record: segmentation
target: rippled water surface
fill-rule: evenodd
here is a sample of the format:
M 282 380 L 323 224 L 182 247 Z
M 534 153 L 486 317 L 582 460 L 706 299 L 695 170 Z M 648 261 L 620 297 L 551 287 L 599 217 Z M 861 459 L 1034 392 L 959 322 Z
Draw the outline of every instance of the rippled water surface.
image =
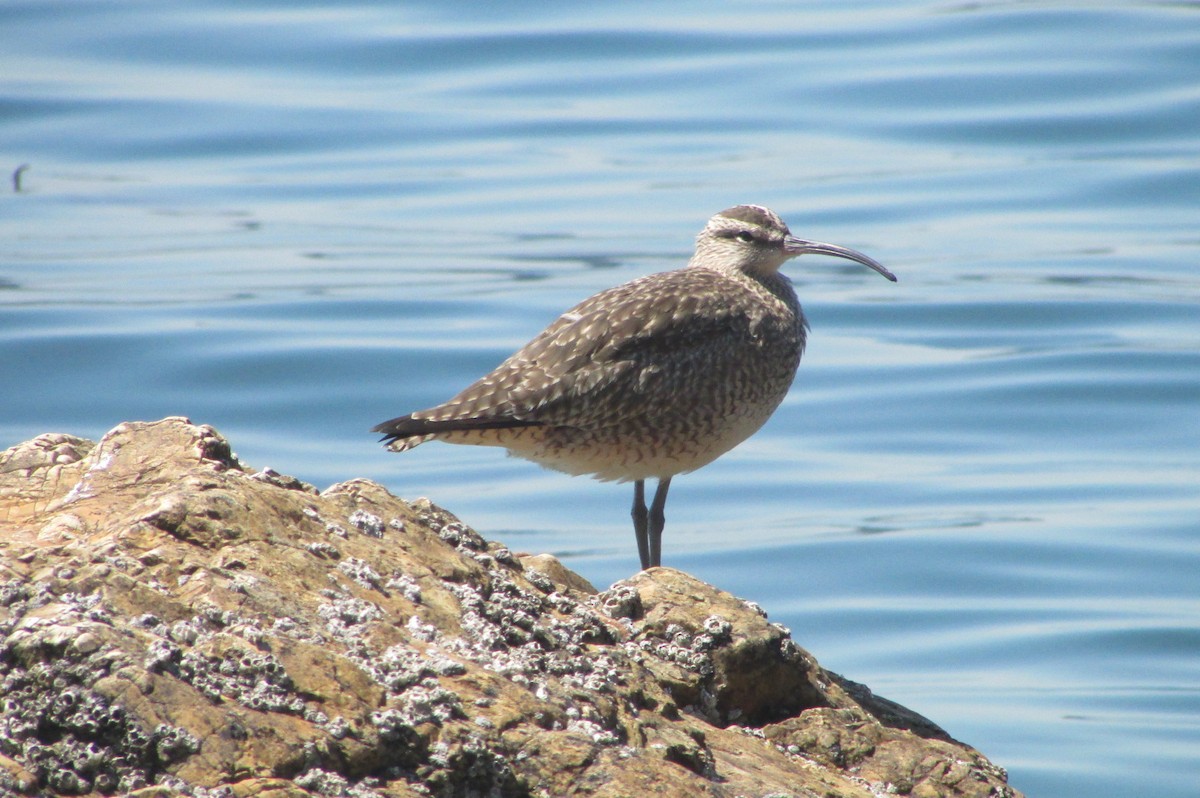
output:
M 587 294 L 645 273 L 681 266 L 707 216 L 739 201 L 773 206 L 798 234 L 863 249 L 899 273 L 895 285 L 852 263 L 807 257 L 788 265 L 814 330 L 795 388 L 768 426 L 738 450 L 672 486 L 665 560 L 770 609 L 827 666 L 925 714 L 1009 769 L 1012 785 L 1032 796 L 1195 796 L 1200 755 L 1200 4 L 1115 2 L 566 4 L 197 2 L 36 1 L 0 3 L 0 168 L 17 177 L 0 199 L 0 447 L 52 430 L 97 437 L 121 421 L 183 414 L 229 435 L 242 458 L 324 486 L 356 476 L 378 479 L 406 498 L 427 495 L 514 548 L 554 552 L 600 586 L 632 573 L 637 559 L 627 516 L 630 487 L 568 478 L 493 451 L 434 445 L 389 456 L 366 430 L 381 420 L 445 400 Z

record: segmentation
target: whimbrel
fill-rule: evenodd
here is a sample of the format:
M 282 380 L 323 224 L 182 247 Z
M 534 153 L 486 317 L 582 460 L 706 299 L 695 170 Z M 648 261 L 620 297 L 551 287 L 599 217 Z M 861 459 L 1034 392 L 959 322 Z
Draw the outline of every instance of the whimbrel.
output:
M 741 205 L 716 213 L 697 237 L 695 253 L 685 268 L 646 276 L 598 293 L 570 309 L 511 357 L 444 404 L 384 422 L 375 427 L 391 450 L 401 452 L 430 440 L 505 447 L 510 453 L 570 474 L 634 483 L 633 520 L 642 569 L 660 565 L 665 502 L 672 478 L 710 463 L 758 430 L 781 403 L 793 380 L 806 343 L 807 323 L 789 279 L 778 271 L 786 260 L 804 254 L 821 254 L 857 261 L 895 282 L 895 276 L 872 258 L 846 247 L 795 238 L 779 216 L 762 206 Z M 647 509 L 644 482 L 651 477 L 659 480 L 655 495 Z

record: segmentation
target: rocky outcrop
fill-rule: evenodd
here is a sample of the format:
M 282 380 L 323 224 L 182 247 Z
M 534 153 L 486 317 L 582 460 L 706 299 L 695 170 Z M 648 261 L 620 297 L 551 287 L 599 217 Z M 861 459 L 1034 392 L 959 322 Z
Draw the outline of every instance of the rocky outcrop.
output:
M 600 593 L 549 556 L 519 557 L 425 500 L 401 501 L 373 482 L 352 479 L 321 492 L 289 476 L 246 468 L 214 429 L 171 417 L 156 423 L 124 423 L 96 443 L 61 434 L 41 436 L 0 454 L 0 793 L 24 795 L 369 796 L 1012 796 L 1002 770 L 925 719 L 825 670 L 757 607 L 675 570 L 653 568 Z

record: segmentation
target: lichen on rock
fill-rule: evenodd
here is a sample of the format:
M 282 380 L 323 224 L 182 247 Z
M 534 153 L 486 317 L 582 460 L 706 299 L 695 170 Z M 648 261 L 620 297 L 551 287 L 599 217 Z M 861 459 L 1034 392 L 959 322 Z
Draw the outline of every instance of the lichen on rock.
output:
M 489 540 L 428 500 L 405 502 L 368 480 L 349 480 L 321 492 L 296 478 L 245 466 L 218 432 L 180 418 L 121 424 L 97 443 L 62 434 L 44 435 L 0 453 L 0 795 L 357 796 L 729 796 L 1014 795 L 999 768 L 925 719 L 829 672 L 751 604 L 670 568 L 651 569 L 600 592 L 549 555 L 519 555 Z

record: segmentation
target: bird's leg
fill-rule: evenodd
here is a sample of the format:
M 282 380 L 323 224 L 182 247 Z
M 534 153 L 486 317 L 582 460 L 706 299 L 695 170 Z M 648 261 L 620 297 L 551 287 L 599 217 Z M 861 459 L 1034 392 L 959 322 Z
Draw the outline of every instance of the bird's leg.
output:
M 649 514 L 648 537 L 650 566 L 661 566 L 661 540 L 665 522 L 664 510 L 671 478 L 667 477 L 659 480 L 653 501 L 650 508 Z
M 642 569 L 644 570 L 650 567 L 648 527 L 649 517 L 644 495 L 644 480 L 636 480 L 634 484 L 634 498 L 631 512 Z

